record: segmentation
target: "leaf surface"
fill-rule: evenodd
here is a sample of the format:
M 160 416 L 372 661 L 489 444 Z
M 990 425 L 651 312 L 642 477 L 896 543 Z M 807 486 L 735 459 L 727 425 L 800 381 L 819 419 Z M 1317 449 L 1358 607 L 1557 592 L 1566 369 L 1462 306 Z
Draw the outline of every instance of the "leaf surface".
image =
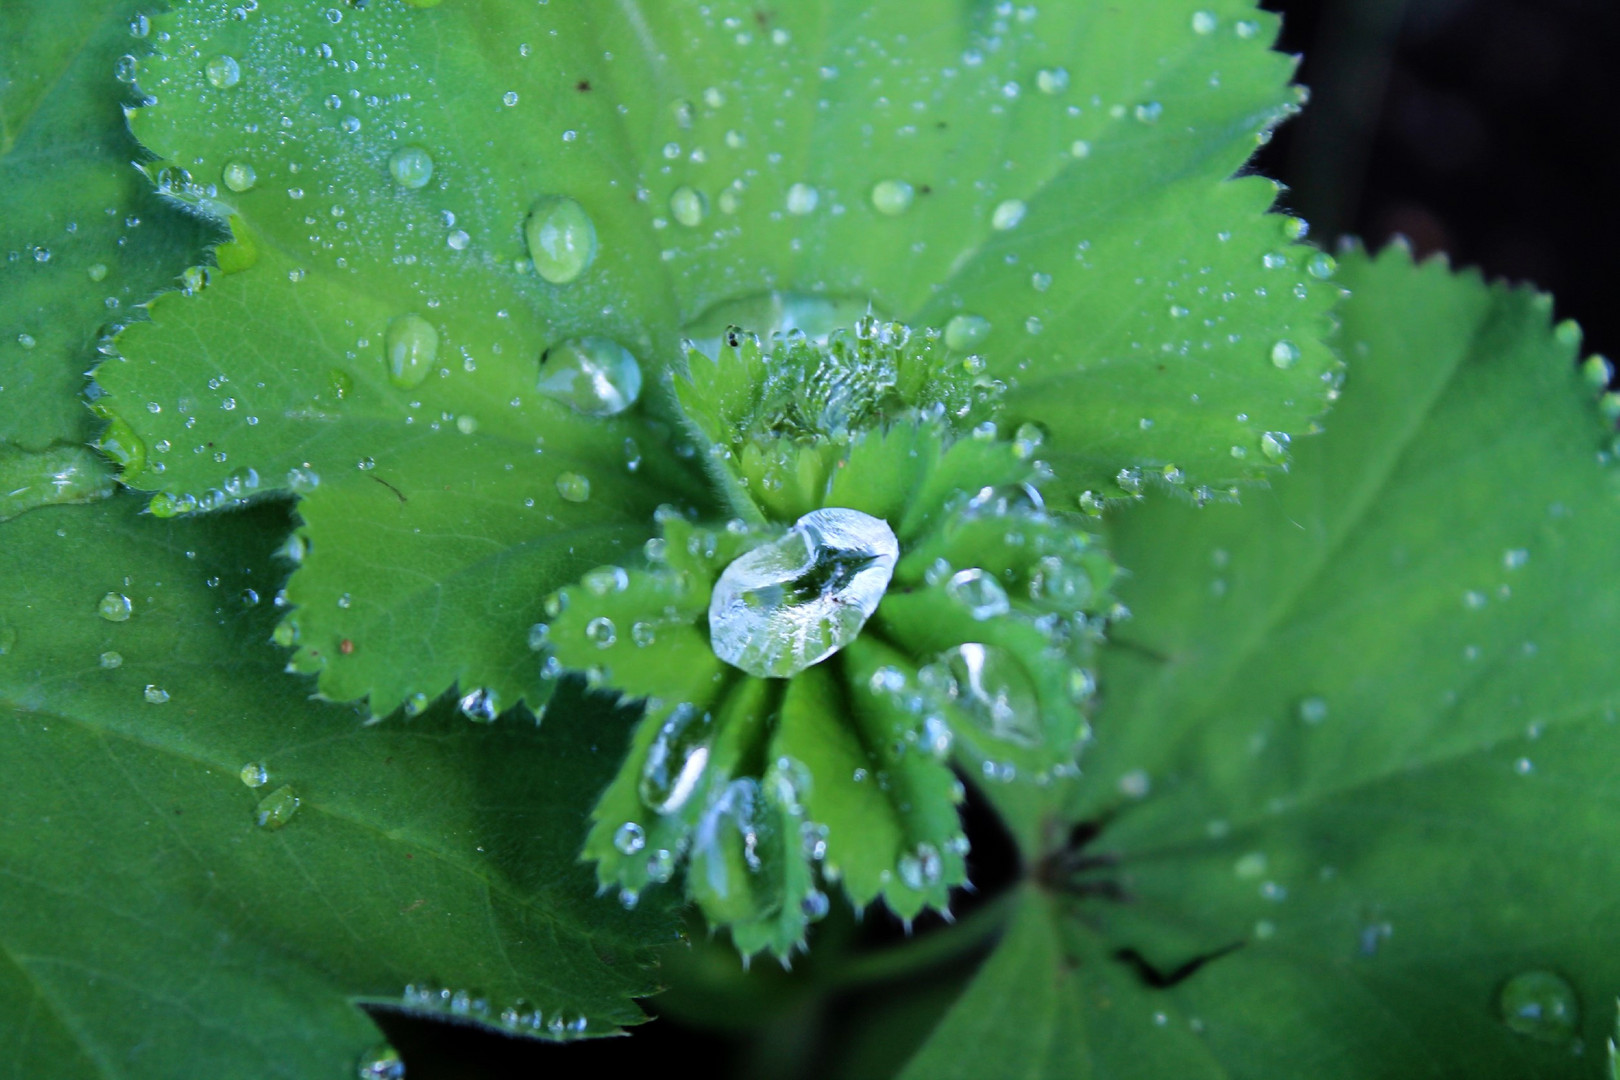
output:
M 1199 487 L 1255 475 L 1264 431 L 1302 431 L 1322 403 L 1331 358 L 1318 339 L 1334 290 L 1307 273 L 1308 249 L 1290 244 L 1267 181 L 1226 179 L 1292 105 L 1287 60 L 1265 50 L 1275 23 L 1235 2 L 1203 19 L 1180 0 L 1129 13 L 1094 0 L 1020 10 L 829 0 L 760 12 L 746 5 L 543 6 L 490 2 L 415 9 L 394 1 L 347 9 L 261 10 L 243 21 L 196 2 L 159 21 L 170 39 L 140 62 L 138 85 L 158 99 L 132 121 L 141 141 L 170 164 L 151 170 L 173 196 L 235 224 L 238 242 L 220 251 L 226 274 L 196 296 L 158 304 L 152 324 L 129 329 L 96 377 L 155 457 L 132 482 L 158 489 L 163 511 L 224 504 L 246 492 L 290 488 L 302 494 L 311 554 L 293 581 L 301 670 L 319 670 L 324 694 L 369 700 L 376 715 L 452 684 L 492 689 L 503 704 L 545 697 L 522 641 L 545 593 L 647 536 L 655 503 L 705 501 L 699 470 L 669 452 L 670 402 L 658 376 L 680 363 L 679 339 L 768 318 L 814 329 L 869 304 L 922 327 L 971 314 L 991 319 L 988 332 L 958 332 L 1011 387 L 1009 420 L 1045 423 L 1064 498 L 1137 467 Z M 582 337 L 608 339 L 634 354 L 644 375 L 644 404 L 611 420 L 583 416 L 539 393 L 547 351 Z M 594 254 L 571 279 L 548 254 L 537 272 L 528 235 L 561 196 L 592 222 Z M 409 315 L 433 327 L 436 348 L 413 385 L 388 378 L 389 328 Z M 1271 361 L 1276 340 L 1292 343 L 1282 370 Z
M 140 517 L 136 499 L 117 498 L 93 507 L 40 509 L 0 527 L 0 816 L 9 824 L 0 845 L 0 1016 L 7 1018 L 3 1074 L 21 1077 L 345 1076 L 380 1037 L 357 1000 L 491 1024 L 548 1037 L 601 1033 L 642 1018 L 630 997 L 655 990 L 651 946 L 674 939 L 670 908 L 653 900 L 632 915 L 601 899 L 577 855 L 590 803 L 617 765 L 632 716 L 571 696 L 568 716 L 536 732 L 529 724 L 473 725 L 442 707 L 395 727 L 363 729 L 351 711 L 305 700 L 268 644 L 279 571 L 264 549 L 285 526 L 284 506 L 161 524 Z M 257 824 L 270 811 L 279 829 Z
M 1570 323 L 1551 331 L 1547 298 L 1453 273 L 1439 261 L 1415 267 L 1401 248 L 1347 264 L 1343 339 L 1352 373 L 1325 435 L 1296 444 L 1292 473 L 1242 510 L 1149 502 L 1115 519 L 1110 543 L 1132 574 L 1120 588 L 1137 617 L 1117 630 L 1103 655 L 1097 737 L 1062 815 L 1052 802 L 1013 810 L 1023 836 L 1057 848 L 1036 869 L 1057 926 L 1019 922 L 917 1063 L 966 1059 L 982 1008 L 1045 1016 L 1074 999 L 1081 1019 L 1048 1027 L 1089 1032 L 1068 1057 L 1032 1041 L 1021 1075 L 1310 1077 L 1595 1076 L 1613 1022 L 1616 877 L 1613 860 L 1620 685 L 1607 647 L 1620 626 L 1610 547 L 1620 525 L 1619 490 L 1589 384 L 1572 363 L 1580 335 Z M 1063 965 L 1026 943 L 1040 934 L 1066 941 Z M 1146 1015 L 1154 1025 L 1126 1046 L 1105 1040 Z M 1125 1001 L 1127 1008 L 1106 1026 L 1083 1018 Z M 1112 996 L 1095 988 L 1126 976 L 1134 988 Z M 1063 824 L 1087 822 L 1065 848 Z

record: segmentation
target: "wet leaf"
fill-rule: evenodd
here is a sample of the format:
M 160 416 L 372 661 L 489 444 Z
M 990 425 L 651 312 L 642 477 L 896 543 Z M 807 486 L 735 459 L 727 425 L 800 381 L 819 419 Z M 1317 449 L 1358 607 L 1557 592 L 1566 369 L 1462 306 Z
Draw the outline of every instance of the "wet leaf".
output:
M 37 1077 L 349 1076 L 380 1034 L 355 1002 L 419 1011 L 553 1038 L 602 1033 L 642 1018 L 630 997 L 655 990 L 651 946 L 674 939 L 672 912 L 654 900 L 633 915 L 597 898 L 589 870 L 576 861 L 588 806 L 618 763 L 632 715 L 571 696 L 567 721 L 474 725 L 442 706 L 399 726 L 363 729 L 354 710 L 307 701 L 268 645 L 279 573 L 264 549 L 286 528 L 284 505 L 169 524 L 142 519 L 134 497 L 87 507 L 38 509 L 0 529 L 0 815 L 10 825 L 0 837 L 1 1003 L 8 1068 Z
M 1263 133 L 1293 107 L 1286 59 L 1266 51 L 1275 21 L 1235 4 L 1207 24 L 1180 2 L 1132 12 L 1093 2 L 963 12 L 946 4 L 820 2 L 757 12 L 746 4 L 544 8 L 494 1 L 417 9 L 397 3 L 254 13 L 244 20 L 194 2 L 157 21 L 170 37 L 138 64 L 137 85 L 158 100 L 133 118 L 161 190 L 236 227 L 213 283 L 190 298 L 165 299 L 97 373 L 117 412 L 155 453 L 133 483 L 157 490 L 162 513 L 224 505 L 256 490 L 300 493 L 310 551 L 291 584 L 300 671 L 319 671 L 321 692 L 386 713 L 416 695 L 487 687 L 504 704 L 545 697 L 523 639 L 545 593 L 646 538 L 657 501 L 706 503 L 698 468 L 670 452 L 670 399 L 658 376 L 678 365 L 681 335 L 716 335 L 727 323 L 824 325 L 867 307 L 947 330 L 1010 384 L 1011 420 L 1044 422 L 1063 499 L 1139 466 L 1190 485 L 1226 484 L 1264 469 L 1263 431 L 1302 431 L 1322 403 L 1330 357 L 1317 341 L 1334 290 L 1311 275 L 1265 180 L 1228 181 Z M 580 356 L 614 356 L 627 349 L 642 373 L 642 403 L 615 415 L 577 399 Z
M 1097 735 L 1066 816 L 1024 807 L 1020 832 L 1043 841 L 1041 916 L 1025 913 L 916 1067 L 968 1052 L 976 1042 L 972 1003 L 1052 1019 L 1037 1026 L 1017 1075 L 1428 1076 L 1590 1076 L 1611 1029 L 1617 955 L 1612 903 L 1620 694 L 1610 646 L 1620 625 L 1611 559 L 1620 492 L 1592 385 L 1573 363 L 1580 333 L 1571 323 L 1550 330 L 1548 298 L 1411 260 L 1400 248 L 1347 261 L 1343 343 L 1354 372 L 1324 436 L 1296 442 L 1292 473 L 1246 507 L 1194 510 L 1159 500 L 1118 515 L 1111 542 L 1132 575 L 1121 590 L 1137 617 L 1115 631 L 1103 655 Z M 1065 965 L 1023 942 L 1065 940 Z M 1142 1032 L 1124 1045 L 1112 1042 L 1124 1028 Z M 1107 1025 L 1083 1019 L 1108 1009 Z

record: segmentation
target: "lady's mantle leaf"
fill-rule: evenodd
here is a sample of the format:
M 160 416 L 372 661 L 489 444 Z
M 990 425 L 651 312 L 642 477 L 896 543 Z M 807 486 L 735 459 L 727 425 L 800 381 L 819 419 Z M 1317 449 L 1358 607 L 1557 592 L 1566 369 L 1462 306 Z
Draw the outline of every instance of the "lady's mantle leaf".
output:
M 654 990 L 650 946 L 673 938 L 671 914 L 651 903 L 633 917 L 597 900 L 589 872 L 575 862 L 586 807 L 617 765 L 629 716 L 575 701 L 580 723 L 535 730 L 468 725 L 444 709 L 392 728 L 362 731 L 349 711 L 306 701 L 262 644 L 271 627 L 276 576 L 259 539 L 285 524 L 281 507 L 167 525 L 143 520 L 133 499 L 35 511 L 0 527 L 0 811 L 0 956 L 0 1025 L 6 1070 L 25 1077 L 353 1077 L 358 1058 L 381 1037 L 354 1001 L 435 1012 L 553 1038 L 605 1032 L 642 1018 L 630 998 Z
M 130 317 L 138 303 L 172 282 L 187 260 L 197 258 L 210 229 L 165 205 L 128 163 L 141 154 L 126 130 L 121 106 L 129 95 L 116 76 L 132 70 L 118 58 L 141 45 L 137 3 L 25 2 L 0 7 L 0 319 L 0 521 L 35 506 L 105 497 L 112 492 L 111 470 L 82 444 L 94 434 L 93 418 L 83 403 L 84 375 L 95 359 L 94 346 L 105 324 Z
M 1611 548 L 1620 528 L 1620 486 L 1607 455 L 1612 433 L 1591 408 L 1597 390 L 1572 364 L 1580 333 L 1569 323 L 1549 333 L 1547 299 L 1411 261 L 1398 249 L 1349 262 L 1343 334 L 1353 373 L 1327 435 L 1298 445 L 1293 474 L 1245 512 L 1149 504 L 1119 516 L 1113 542 L 1135 574 L 1122 590 L 1138 616 L 1105 649 L 1096 737 L 1068 819 L 1091 823 L 1037 872 L 1048 891 L 1072 965 L 1040 967 L 1016 955 L 1017 927 L 920 1063 L 970 1047 L 967 1003 L 993 996 L 1034 1014 L 1069 1001 L 1143 1031 L 1124 1046 L 1102 1025 L 1060 1054 L 1030 1055 L 1024 1076 L 1071 1075 L 1088 1059 L 1092 1075 L 1550 1077 L 1595 1075 L 1594 1052 L 1611 1033 L 1620 944 L 1614 914 L 1619 684 L 1611 648 L 1620 626 Z M 1128 971 L 1166 989 L 1107 990 Z
M 1196 486 L 1226 484 L 1261 468 L 1264 431 L 1302 431 L 1323 400 L 1330 357 L 1317 341 L 1332 292 L 1306 270 L 1328 271 L 1264 212 L 1275 191 L 1261 179 L 1225 180 L 1291 106 L 1286 60 L 1265 50 L 1274 23 L 1235 1 L 1208 12 L 1177 0 L 1127 8 L 1094 0 L 1016 8 L 825 0 L 758 11 L 748 5 L 459 3 L 418 10 L 393 0 L 357 7 L 259 8 L 242 19 L 197 0 L 158 22 L 169 38 L 139 64 L 138 84 L 158 100 L 133 118 L 136 134 L 168 163 L 151 169 L 164 191 L 236 226 L 236 242 L 219 250 L 224 277 L 195 297 L 158 304 L 153 324 L 128 331 L 97 376 L 152 458 L 131 481 L 157 489 L 165 513 L 287 487 L 302 493 L 311 553 L 292 583 L 301 670 L 317 669 L 329 697 L 370 697 L 374 713 L 451 684 L 492 689 L 503 703 L 543 696 L 521 642 L 541 596 L 592 563 L 613 560 L 658 499 L 699 500 L 654 418 L 670 412 L 651 377 L 677 359 L 679 338 L 773 316 L 802 326 L 873 306 L 950 332 L 954 348 L 981 351 L 1011 388 L 1012 419 L 1045 423 L 1064 500 L 1135 468 Z M 654 399 L 612 420 L 583 417 L 544 395 L 542 357 L 584 337 L 633 353 Z

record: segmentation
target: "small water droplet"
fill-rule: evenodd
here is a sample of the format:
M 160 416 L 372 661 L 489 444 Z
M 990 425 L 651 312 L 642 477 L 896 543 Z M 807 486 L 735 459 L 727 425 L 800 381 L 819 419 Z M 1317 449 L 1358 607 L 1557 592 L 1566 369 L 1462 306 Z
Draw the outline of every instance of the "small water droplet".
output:
M 404 1080 L 406 1073 L 405 1065 L 396 1049 L 385 1043 L 374 1047 L 361 1056 L 356 1069 L 357 1080 Z M 428 6 L 418 2 L 416 6 Z
M 643 850 L 646 844 L 646 837 L 644 828 L 638 823 L 631 821 L 626 821 L 617 828 L 613 837 L 613 844 L 616 850 L 625 855 L 633 855 Z
M 1317 695 L 1300 700 L 1297 709 L 1300 720 L 1306 724 L 1314 726 L 1320 724 L 1328 717 L 1328 706 L 1325 700 Z
M 234 192 L 240 193 L 248 191 L 255 186 L 257 179 L 256 171 L 252 165 L 244 161 L 234 160 L 227 163 L 222 170 L 222 180 L 226 187 Z
M 807 215 L 814 211 L 819 201 L 819 193 L 815 187 L 798 181 L 790 186 L 786 194 L 786 208 L 789 213 L 798 216 Z
M 492 723 L 498 718 L 500 711 L 500 702 L 498 694 L 494 691 L 486 688 L 478 688 L 463 696 L 458 702 L 458 709 L 463 716 L 476 723 Z
M 241 73 L 239 64 L 235 58 L 229 55 L 219 55 L 208 61 L 205 66 L 205 74 L 209 82 L 216 88 L 225 89 L 233 87 L 240 81 Z
M 710 643 L 719 658 L 757 677 L 787 677 L 827 658 L 854 640 L 879 603 L 889 583 L 899 552 L 896 536 L 885 521 L 855 510 L 830 507 L 803 515 L 783 537 L 742 554 L 725 569 L 714 589 L 709 611 Z
M 709 758 L 709 741 L 713 733 L 712 716 L 687 703 L 682 703 L 674 708 L 660 726 L 648 753 L 638 784 L 638 792 L 644 804 L 661 815 L 674 814 L 688 801 L 696 789 Z
M 389 158 L 389 170 L 394 181 L 402 187 L 413 190 L 422 188 L 431 180 L 434 170 L 434 161 L 430 153 L 423 147 L 416 145 L 409 145 L 398 150 Z
M 1273 345 L 1270 354 L 1270 358 L 1273 365 L 1280 370 L 1286 370 L 1294 366 L 1301 357 L 1301 349 L 1289 340 L 1280 340 Z
M 1575 990 L 1562 976 L 1548 970 L 1531 970 L 1514 975 L 1503 984 L 1498 995 L 1498 1008 L 1501 1019 L 1511 1031 L 1538 1041 L 1556 1044 L 1567 1044 L 1575 1035 L 1579 1020 L 1579 1005 Z
M 1056 95 L 1068 88 L 1070 81 L 1069 73 L 1064 67 L 1040 69 L 1036 74 L 1035 80 L 1038 90 L 1044 94 L 1051 95 Z
M 1010 603 L 1006 592 L 993 576 L 978 568 L 972 568 L 956 572 L 945 585 L 946 593 L 955 601 L 965 607 L 975 620 L 982 621 L 1003 615 L 1010 611 Z
M 98 659 L 100 668 L 113 670 L 122 666 L 124 659 L 117 651 L 109 650 L 101 653 Z M 8 650 L 0 647 L 0 656 Z M 4 635 L 5 631 L 0 631 L 0 638 Z
M 1191 19 L 1191 25 L 1194 32 L 1202 36 L 1206 36 L 1213 33 L 1217 29 L 1218 23 L 1216 15 L 1212 12 L 1200 10 L 1194 13 Z
M 1020 199 L 1008 199 L 998 204 L 992 212 L 991 219 L 992 228 L 1001 231 L 1009 230 L 1017 226 L 1025 217 L 1027 210 L 1027 205 Z
M 703 194 L 691 186 L 682 185 L 672 192 L 669 202 L 670 212 L 676 222 L 687 227 L 697 227 L 704 219 L 707 209 L 707 201 Z
M 992 326 L 989 320 L 977 315 L 967 314 L 957 314 L 948 321 L 944 330 L 944 344 L 951 350 L 961 352 L 970 350 L 984 340 L 990 333 Z
M 138 60 L 132 55 L 126 54 L 117 58 L 113 67 L 113 73 L 116 80 L 122 83 L 128 84 L 134 82 L 137 72 Z
M 615 644 L 617 640 L 616 626 L 612 620 L 606 617 L 598 616 L 587 623 L 584 631 L 586 638 L 600 649 L 608 648 Z
M 98 612 L 102 618 L 108 621 L 119 623 L 127 621 L 132 615 L 132 602 L 127 596 L 114 592 L 108 592 L 100 600 L 98 606 Z
M 876 183 L 871 192 L 871 201 L 873 206 L 879 213 L 889 216 L 897 216 L 904 213 L 912 205 L 915 195 L 914 187 L 908 182 L 900 179 L 885 179 Z
M 1156 124 L 1163 114 L 1163 105 L 1158 102 L 1147 102 L 1136 105 L 1134 115 L 1138 121 L 1147 124 Z
M 433 325 L 419 315 L 408 313 L 396 317 L 389 323 L 384 336 L 384 353 L 390 382 L 402 389 L 413 389 L 425 381 L 436 360 L 440 334 Z
M 248 762 L 242 766 L 239 772 L 239 777 L 242 783 L 250 788 L 258 788 L 263 786 L 268 782 L 269 776 L 266 766 L 259 762 Z
M 553 346 L 542 356 L 537 389 L 544 395 L 569 406 L 584 415 L 602 417 L 617 415 L 636 403 L 642 388 L 642 372 L 636 357 L 622 346 L 608 338 L 591 336 L 568 340 Z
M 588 501 L 590 497 L 590 482 L 584 475 L 568 471 L 558 475 L 555 482 L 556 489 L 560 497 L 568 502 L 581 503 Z
M 148 684 L 144 687 L 143 696 L 145 701 L 152 704 L 162 704 L 170 701 L 170 694 L 163 688 L 155 684 Z
M 274 830 L 280 829 L 288 823 L 296 812 L 300 804 L 300 800 L 293 788 L 287 784 L 262 798 L 255 809 L 254 821 L 259 827 Z
M 1280 432 L 1265 432 L 1261 438 L 1261 446 L 1262 452 L 1270 461 L 1279 462 L 1286 458 L 1291 439 L 1288 434 Z
M 566 284 L 578 278 L 593 262 L 597 253 L 597 238 L 594 222 L 582 206 L 573 199 L 562 196 L 547 196 L 535 203 L 524 225 L 525 240 L 536 274 L 552 284 Z

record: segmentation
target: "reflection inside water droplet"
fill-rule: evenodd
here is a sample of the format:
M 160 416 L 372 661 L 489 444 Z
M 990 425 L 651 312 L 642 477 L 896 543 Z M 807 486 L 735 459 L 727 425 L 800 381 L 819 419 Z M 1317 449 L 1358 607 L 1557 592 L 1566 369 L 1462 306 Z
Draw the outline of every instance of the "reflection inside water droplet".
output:
M 831 507 L 806 514 L 782 537 L 743 554 L 725 569 L 715 587 L 708 612 L 712 648 L 722 660 L 758 677 L 785 678 L 827 658 L 853 641 L 878 605 L 891 578 L 898 553 L 896 536 L 885 521 L 857 511 Z
M 640 396 L 643 378 L 639 363 L 630 351 L 608 338 L 589 336 L 562 342 L 549 348 L 542 357 L 537 390 L 546 396 L 569 406 L 584 415 L 602 417 L 617 415 L 632 406 Z

